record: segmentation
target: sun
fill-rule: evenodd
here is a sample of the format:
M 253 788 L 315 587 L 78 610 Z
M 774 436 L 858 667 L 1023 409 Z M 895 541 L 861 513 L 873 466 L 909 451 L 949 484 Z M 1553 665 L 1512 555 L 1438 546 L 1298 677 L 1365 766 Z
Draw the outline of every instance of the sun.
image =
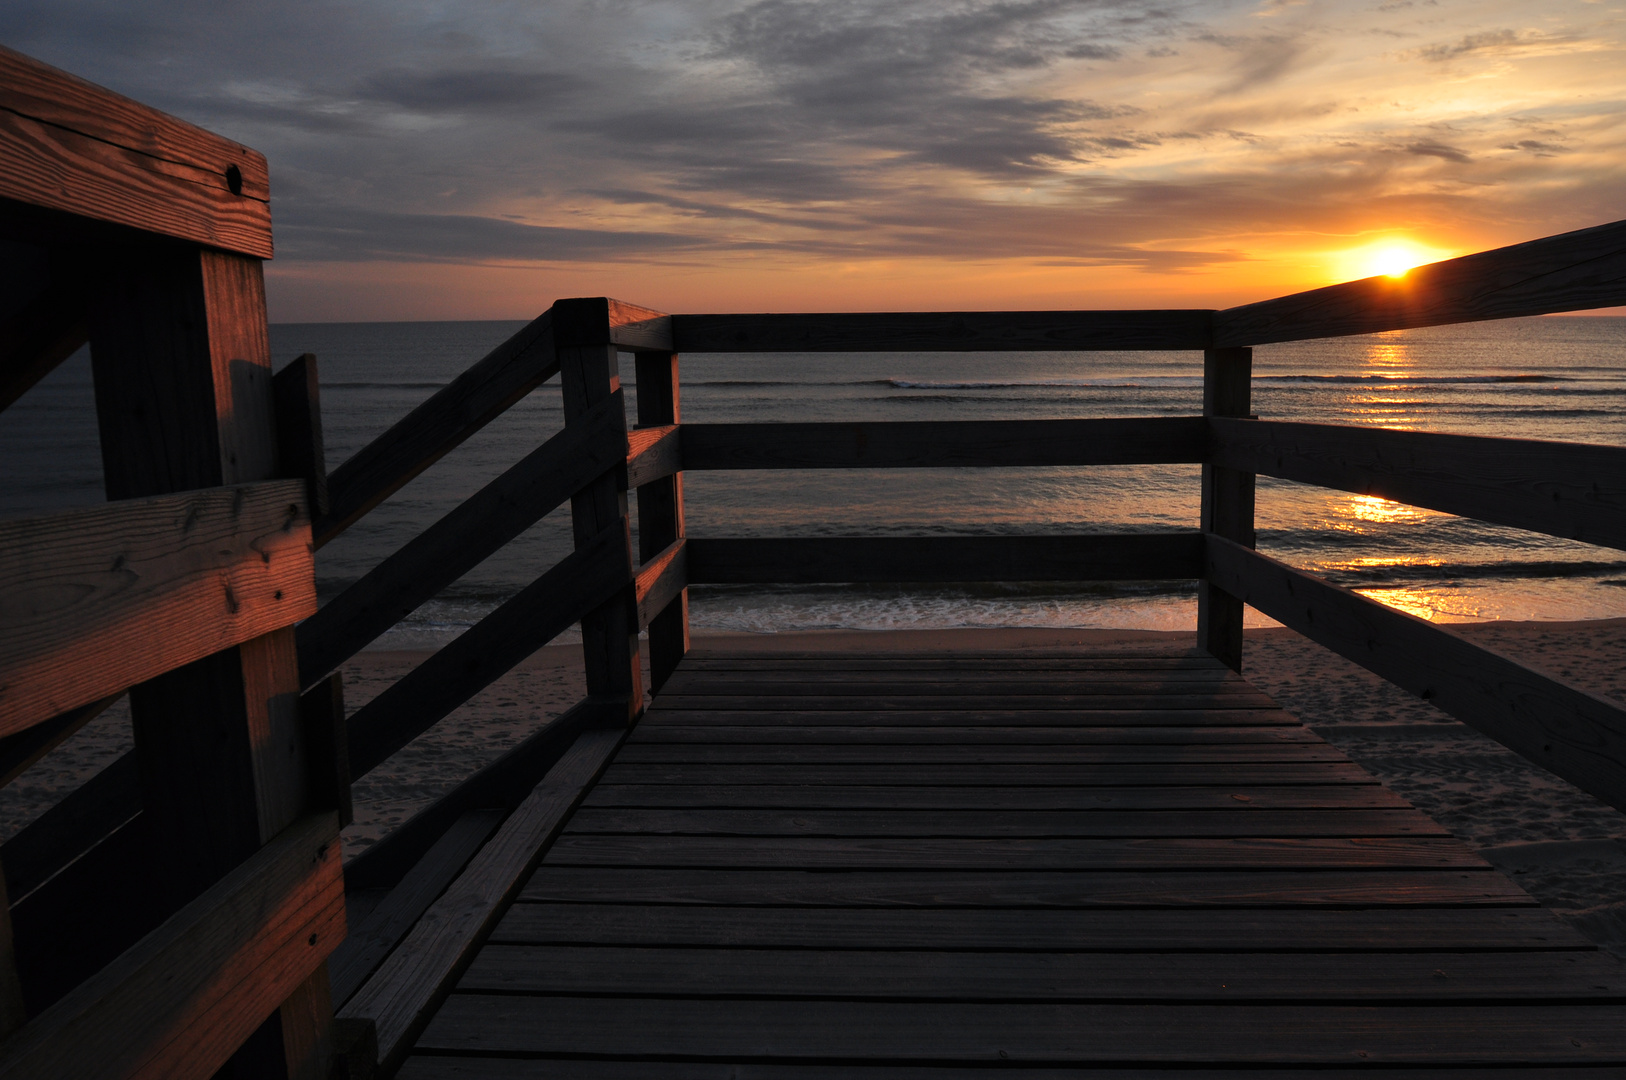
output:
M 1336 254 L 1335 261 L 1340 281 L 1382 276 L 1398 279 L 1403 278 L 1415 267 L 1445 258 L 1449 253 L 1403 238 L 1389 237 Z

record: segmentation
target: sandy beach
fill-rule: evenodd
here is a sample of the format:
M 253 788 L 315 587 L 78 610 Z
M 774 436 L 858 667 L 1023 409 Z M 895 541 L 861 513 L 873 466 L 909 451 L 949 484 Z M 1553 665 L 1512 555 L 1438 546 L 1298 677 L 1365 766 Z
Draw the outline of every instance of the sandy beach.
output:
M 1388 785 L 1458 835 L 1577 929 L 1626 956 L 1626 816 L 1568 785 L 1429 705 L 1284 628 L 1248 631 L 1243 674 Z M 346 856 L 352 857 L 509 746 L 578 701 L 585 693 L 578 647 L 547 646 L 355 785 L 356 822 L 345 833 Z M 695 649 L 749 648 L 754 651 L 943 651 L 1108 646 L 1132 649 L 1190 645 L 1192 635 L 1146 631 L 1008 630 L 837 631 L 766 635 L 697 635 Z M 1459 624 L 1452 629 L 1591 690 L 1626 701 L 1626 619 L 1605 621 Z M 130 746 L 128 712 L 121 702 L 0 793 L 0 834 L 8 836 Z M 344 668 L 348 708 L 360 707 L 428 654 L 380 651 L 361 654 Z

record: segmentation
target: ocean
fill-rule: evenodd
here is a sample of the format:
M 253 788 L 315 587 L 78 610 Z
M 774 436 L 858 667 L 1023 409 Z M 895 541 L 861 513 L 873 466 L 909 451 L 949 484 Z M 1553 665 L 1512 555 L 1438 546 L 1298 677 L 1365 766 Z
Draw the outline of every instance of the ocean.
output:
M 1262 417 L 1626 445 L 1626 318 L 1544 317 L 1256 348 L 1253 409 Z M 1176 415 L 1200 412 L 1201 356 L 1196 353 L 1043 353 L 685 355 L 681 360 L 683 416 L 693 421 L 1008 419 Z M 1088 468 L 690 473 L 685 479 L 688 532 L 694 536 L 1132 532 L 1196 526 L 1200 499 L 1197 465 Z M 1256 519 L 1260 550 L 1433 621 L 1602 618 L 1626 615 L 1626 554 L 1376 500 L 1262 477 Z M 803 629 L 1012 626 L 1189 629 L 1196 625 L 1194 584 L 1150 582 L 1065 585 L 702 587 L 690 591 L 693 628 L 770 633 Z M 318 354 L 328 468 L 332 469 L 523 324 L 503 322 L 274 324 L 270 338 L 278 365 L 305 351 Z M 318 553 L 319 589 L 330 596 L 562 427 L 557 381 L 543 386 Z M 89 362 L 83 351 L 0 416 L 0 513 L 12 516 L 90 504 L 102 498 Z M 376 647 L 425 647 L 446 642 L 557 561 L 571 547 L 567 510 L 545 519 L 380 640 Z M 630 416 L 635 398 L 630 358 L 624 358 Z

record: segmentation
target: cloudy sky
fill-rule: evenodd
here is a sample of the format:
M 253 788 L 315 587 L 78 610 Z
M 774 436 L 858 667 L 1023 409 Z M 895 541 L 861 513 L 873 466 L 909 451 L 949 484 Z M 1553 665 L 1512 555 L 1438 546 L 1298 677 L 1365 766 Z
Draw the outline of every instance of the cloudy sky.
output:
M 267 270 L 275 320 L 529 317 L 557 296 L 606 294 L 674 311 L 1222 305 L 1375 273 L 1371 252 L 1401 243 L 1424 261 L 1626 217 L 1626 21 L 1614 0 L 1295 0 L 1107 2 L 1056 0 L 769 0 L 445 2 L 10 0 L 0 9 L 0 42 L 249 144 L 270 158 L 277 257 Z

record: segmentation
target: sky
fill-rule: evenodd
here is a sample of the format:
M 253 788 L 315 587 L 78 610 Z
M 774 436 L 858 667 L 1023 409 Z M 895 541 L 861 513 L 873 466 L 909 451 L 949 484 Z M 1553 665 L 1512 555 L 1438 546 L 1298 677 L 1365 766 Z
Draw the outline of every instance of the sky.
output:
M 266 272 L 273 321 L 530 318 L 560 296 L 607 295 L 671 312 L 1227 306 L 1478 250 L 1626 218 L 1626 20 L 1613 0 L 1473 0 L 1068 2 L 1064 0 L 741 0 L 530 2 L 389 0 L 216 2 L 9 0 L 0 9 L 0 42 L 254 147 L 270 159 L 276 256 Z

